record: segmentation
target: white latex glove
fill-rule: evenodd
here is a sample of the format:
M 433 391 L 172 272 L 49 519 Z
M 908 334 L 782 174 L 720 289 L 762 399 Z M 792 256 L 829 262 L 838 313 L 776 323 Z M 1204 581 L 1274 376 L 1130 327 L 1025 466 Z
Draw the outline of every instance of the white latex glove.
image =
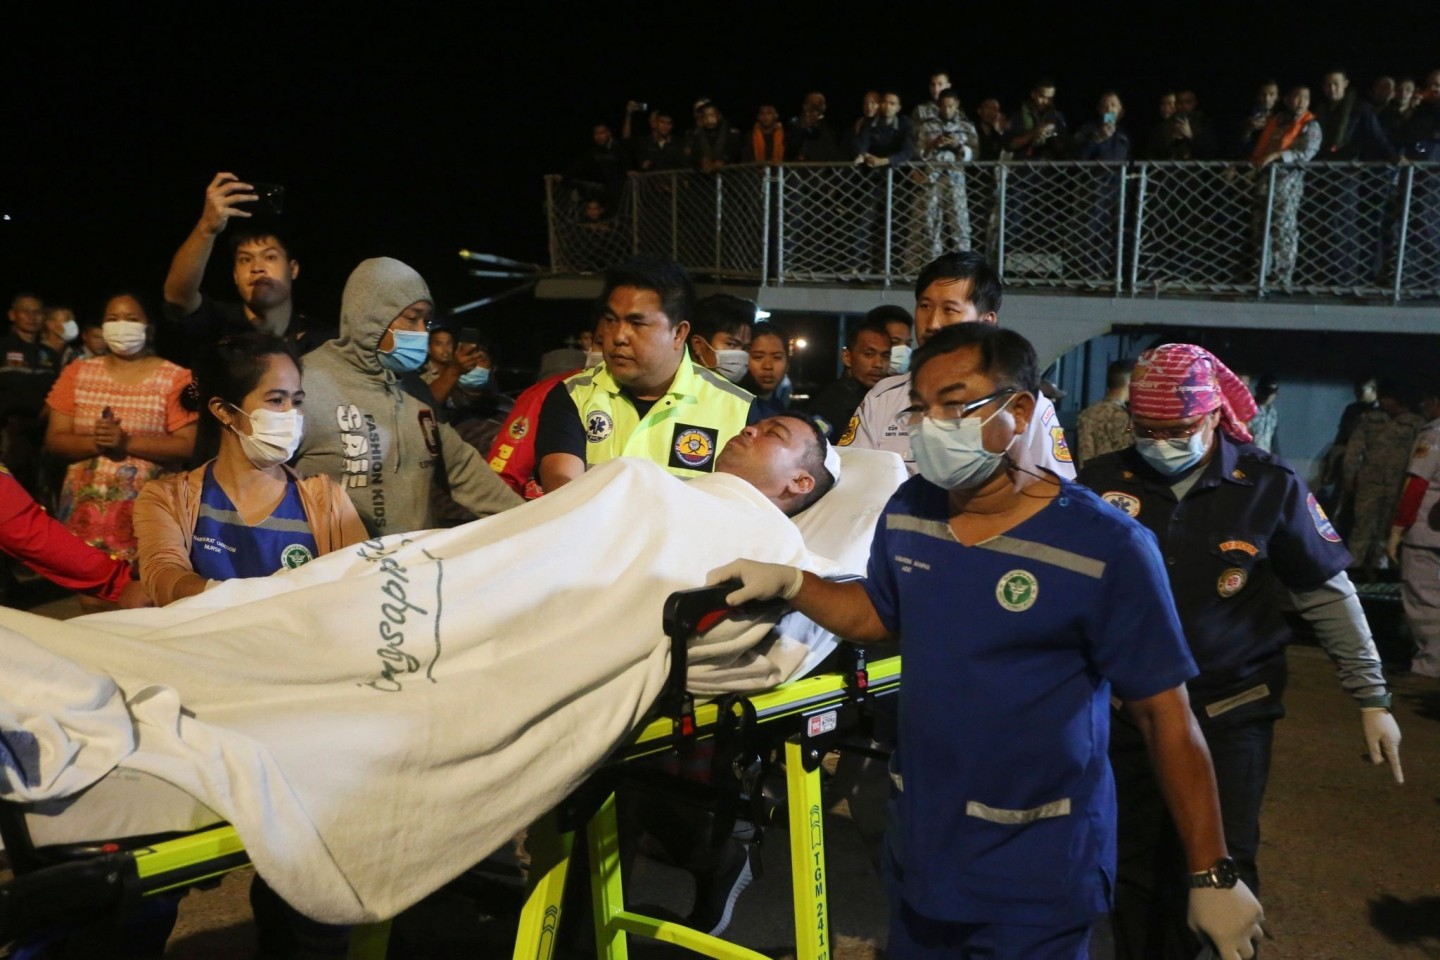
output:
M 1247 960 L 1255 956 L 1255 941 L 1263 936 L 1263 908 L 1243 880 L 1230 889 L 1206 888 L 1192 888 L 1189 893 L 1187 920 L 1190 928 L 1204 939 L 1208 937 L 1215 955 L 1222 960 Z
M 1396 782 L 1404 784 L 1399 751 L 1401 733 L 1397 723 L 1388 709 L 1381 707 L 1361 707 L 1362 728 L 1372 764 L 1381 764 L 1384 760 L 1388 761 Z
M 743 586 L 727 595 L 726 603 L 731 606 L 738 606 L 746 602 L 779 598 L 789 600 L 796 596 L 803 582 L 803 573 L 798 567 L 741 559 L 711 571 L 707 576 L 707 585 L 714 585 L 732 579 L 740 580 Z

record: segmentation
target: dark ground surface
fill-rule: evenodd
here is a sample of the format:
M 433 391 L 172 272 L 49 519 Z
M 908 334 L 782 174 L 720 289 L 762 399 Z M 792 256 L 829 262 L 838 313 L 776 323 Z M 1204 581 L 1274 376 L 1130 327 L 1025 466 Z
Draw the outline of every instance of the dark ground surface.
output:
M 1267 922 L 1272 938 L 1262 950 L 1267 960 L 1327 960 L 1331 958 L 1440 958 L 1440 682 L 1391 671 L 1397 718 L 1402 728 L 1406 784 L 1394 785 L 1386 771 L 1362 762 L 1363 745 L 1356 710 L 1339 689 L 1328 661 L 1319 649 L 1296 646 L 1290 650 L 1291 678 L 1286 697 L 1289 716 L 1278 725 L 1274 764 L 1265 808 L 1260 862 Z M 415 958 L 508 958 L 514 922 L 503 896 L 481 905 L 466 897 L 442 892 L 397 920 L 392 956 Z M 885 905 L 879 882 L 842 804 L 827 819 L 827 854 L 836 960 L 869 960 L 884 957 Z M 167 956 L 192 960 L 237 960 L 254 956 L 255 943 L 247 898 L 250 870 L 230 874 L 218 888 L 185 898 Z M 764 844 L 764 874 L 741 896 L 729 937 L 776 959 L 793 955 L 786 831 L 774 828 Z M 636 870 L 637 900 L 687 911 L 691 888 L 688 874 L 642 860 Z M 634 956 L 649 958 L 694 956 L 675 947 L 634 948 Z M 76 613 L 73 601 L 58 601 L 36 611 L 63 617 Z

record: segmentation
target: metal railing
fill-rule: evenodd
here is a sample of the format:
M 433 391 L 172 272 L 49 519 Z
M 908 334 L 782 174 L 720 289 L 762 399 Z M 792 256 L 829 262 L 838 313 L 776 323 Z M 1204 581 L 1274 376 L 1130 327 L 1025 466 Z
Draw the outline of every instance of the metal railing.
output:
M 1008 287 L 1052 287 L 1130 295 L 1222 294 L 1264 296 L 1280 293 L 1384 301 L 1440 296 L 1440 166 L 1357 163 L 1273 164 L 1261 170 L 1236 162 L 1014 162 L 917 164 L 872 169 L 845 164 L 735 165 L 715 173 L 668 171 L 632 175 L 611 219 L 582 222 L 583 195 L 546 181 L 552 271 L 593 273 L 640 251 L 667 256 L 700 274 L 769 283 L 859 281 L 886 285 L 911 282 L 923 264 L 946 250 L 978 249 L 992 257 Z

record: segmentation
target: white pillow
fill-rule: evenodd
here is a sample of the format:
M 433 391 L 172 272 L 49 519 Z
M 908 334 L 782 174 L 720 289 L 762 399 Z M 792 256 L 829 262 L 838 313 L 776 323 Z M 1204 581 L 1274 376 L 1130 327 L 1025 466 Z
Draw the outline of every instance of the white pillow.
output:
M 792 518 L 810 551 L 838 563 L 847 573 L 861 575 L 865 573 L 875 524 L 885 504 L 908 474 L 900 456 L 892 452 L 849 447 L 838 448 L 842 458 L 841 479 L 834 488 L 813 505 Z

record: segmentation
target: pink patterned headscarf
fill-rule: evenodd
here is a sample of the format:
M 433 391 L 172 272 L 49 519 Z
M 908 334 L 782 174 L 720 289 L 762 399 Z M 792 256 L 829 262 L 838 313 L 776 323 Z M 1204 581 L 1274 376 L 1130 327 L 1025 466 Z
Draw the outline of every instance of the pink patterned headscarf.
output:
M 1248 442 L 1253 438 L 1245 425 L 1258 411 L 1249 391 L 1236 375 L 1209 351 L 1193 344 L 1166 344 L 1142 353 L 1135 365 L 1130 383 L 1129 406 L 1133 415 L 1156 420 L 1180 420 L 1221 409 L 1220 429 L 1239 442 Z

